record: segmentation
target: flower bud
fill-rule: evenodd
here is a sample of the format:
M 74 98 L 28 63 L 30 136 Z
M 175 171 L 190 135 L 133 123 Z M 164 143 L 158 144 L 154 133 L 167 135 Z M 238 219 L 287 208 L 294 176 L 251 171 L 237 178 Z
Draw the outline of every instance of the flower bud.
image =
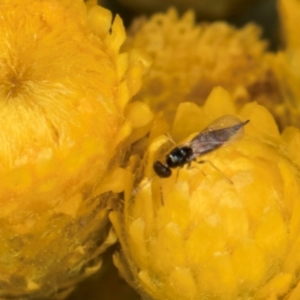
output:
M 195 161 L 178 169 L 172 169 L 173 175 L 168 178 L 159 178 L 151 172 L 153 162 L 164 157 L 161 152 L 167 153 L 174 145 L 165 152 L 166 144 L 171 144 L 167 137 L 159 136 L 154 139 L 148 149 L 144 178 L 133 192 L 128 194 L 123 207 L 111 213 L 110 217 L 121 242 L 122 250 L 114 256 L 115 263 L 124 278 L 141 293 L 144 299 L 169 300 L 191 299 L 195 300 L 212 299 L 226 300 L 239 299 L 282 299 L 299 280 L 300 256 L 299 232 L 300 228 L 300 183 L 298 146 L 300 139 L 300 132 L 297 128 L 287 129 L 281 136 L 272 115 L 263 107 L 255 103 L 249 103 L 238 112 L 229 93 L 220 88 L 215 88 L 202 108 L 193 103 L 183 103 L 178 108 L 173 127 L 174 139 L 186 137 L 194 131 L 197 135 L 214 120 L 225 115 L 234 115 L 239 117 L 241 121 L 250 120 L 243 128 L 244 134 L 238 139 L 233 139 L 211 152 L 197 157 Z M 191 137 L 177 145 L 190 145 Z M 130 169 L 134 169 L 134 161 L 132 157 Z M 185 122 L 189 125 L 184 127 Z

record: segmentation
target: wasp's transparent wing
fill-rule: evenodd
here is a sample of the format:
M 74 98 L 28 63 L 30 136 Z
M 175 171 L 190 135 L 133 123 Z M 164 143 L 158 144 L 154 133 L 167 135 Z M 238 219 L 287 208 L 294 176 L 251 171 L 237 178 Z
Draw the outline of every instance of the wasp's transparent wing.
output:
M 225 115 L 218 118 L 211 123 L 204 129 L 200 132 L 203 133 L 209 131 L 214 131 L 214 130 L 226 128 L 231 127 L 240 123 L 242 123 L 242 122 L 237 116 L 233 115 Z
M 194 159 L 199 156 L 214 150 L 222 146 L 235 141 L 242 137 L 243 133 L 243 127 L 250 121 L 248 120 L 243 122 L 235 116 L 231 115 L 227 115 L 221 117 L 217 119 L 213 122 L 206 128 L 192 139 L 188 145 L 192 148 L 193 152 L 193 157 L 190 159 Z

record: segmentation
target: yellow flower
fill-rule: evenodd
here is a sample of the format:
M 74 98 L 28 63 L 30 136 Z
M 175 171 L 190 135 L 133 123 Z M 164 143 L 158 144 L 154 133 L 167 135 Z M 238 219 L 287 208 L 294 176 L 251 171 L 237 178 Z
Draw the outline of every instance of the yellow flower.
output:
M 163 110 L 169 120 L 173 119 L 178 104 L 184 101 L 190 101 L 202 105 L 209 94 L 215 86 L 221 86 L 225 88 L 232 94 L 235 101 L 239 106 L 251 101 L 257 101 L 267 107 L 278 119 L 282 115 L 282 97 L 278 81 L 273 69 L 273 65 L 270 61 L 271 54 L 266 51 L 266 42 L 260 39 L 261 30 L 255 24 L 250 24 L 241 29 L 236 29 L 223 22 L 195 24 L 193 12 L 188 12 L 180 19 L 175 10 L 171 9 L 165 14 L 155 14 L 149 20 L 137 19 L 131 27 L 126 43 L 128 49 L 135 47 L 145 48 L 154 61 L 150 71 L 144 79 L 142 89 L 134 99 L 145 101 L 156 112 Z
M 143 69 L 141 61 L 145 59 L 137 52 L 120 53 L 120 47 L 125 38 L 125 30 L 118 15 L 113 22 L 111 12 L 92 4 L 88 10 L 82 0 L 53 0 L 49 1 L 31 0 L 3 0 L 0 5 L 0 128 L 0 218 L 1 222 L 0 251 L 0 290 L 1 298 L 19 297 L 23 299 L 55 298 L 59 290 L 61 298 L 66 295 L 74 283 L 99 269 L 101 265 L 101 254 L 115 239 L 114 235 L 109 233 L 107 197 L 103 194 L 111 190 L 118 192 L 122 190 L 122 171 L 116 167 L 121 154 L 117 151 L 136 125 L 126 117 L 124 111 L 130 98 L 140 87 Z
M 241 110 L 237 109 L 231 96 L 223 88 L 215 88 L 202 108 L 193 103 L 183 103 L 178 107 L 172 129 L 172 136 L 178 143 L 193 132 L 199 132 L 217 118 L 226 115 L 237 115 L 242 121 L 251 120 L 244 127 L 244 136 L 197 159 L 206 161 L 200 165 L 193 161 L 190 167 L 185 166 L 174 171 L 170 178 L 160 178 L 153 176 L 152 165 L 155 160 L 163 158 L 173 146 L 165 135 L 154 136 L 144 159 L 145 167 L 143 172 L 136 171 L 137 157 L 132 157 L 128 172 L 134 169 L 140 181 L 139 186 L 127 191 L 124 206 L 109 215 L 121 242 L 122 250 L 114 256 L 114 260 L 124 278 L 140 292 L 145 299 L 179 300 L 184 299 L 194 300 L 277 299 L 287 294 L 299 281 L 300 259 L 300 190 L 299 155 L 300 133 L 296 128 L 288 128 L 280 135 L 273 117 L 265 108 L 253 102 L 245 105 Z M 133 174 L 127 183 L 135 180 Z
M 274 71 L 276 72 L 276 76 L 279 80 L 279 84 L 283 97 L 284 109 L 283 111 L 285 123 L 294 125 L 300 127 L 300 101 L 299 103 L 300 92 L 299 83 L 300 79 L 300 75 L 299 71 L 300 67 L 300 40 L 297 28 L 300 15 L 300 8 L 299 1 L 291 0 L 285 0 L 283 1 L 279 1 L 279 12 L 281 19 L 283 38 L 286 42 L 285 49 L 277 53 L 276 57 L 271 58 L 270 62 L 272 63 Z
M 299 48 L 300 46 L 300 39 L 299 34 L 297 28 L 300 15 L 300 6 L 298 1 L 296 0 L 279 0 L 278 3 L 278 10 L 281 21 L 281 31 L 283 34 L 283 38 L 286 44 L 286 48 L 292 49 Z

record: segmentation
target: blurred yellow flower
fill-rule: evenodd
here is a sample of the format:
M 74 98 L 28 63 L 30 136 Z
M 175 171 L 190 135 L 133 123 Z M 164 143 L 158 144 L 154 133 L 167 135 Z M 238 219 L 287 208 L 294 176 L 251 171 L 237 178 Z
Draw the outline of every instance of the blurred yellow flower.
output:
M 99 269 L 101 265 L 101 254 L 115 239 L 113 233 L 109 234 L 107 191 L 119 192 L 123 189 L 122 177 L 123 171 L 116 166 L 121 154 L 119 149 L 134 127 L 140 126 L 126 117 L 127 103 L 140 87 L 144 59 L 138 51 L 120 53 L 120 47 L 125 38 L 125 31 L 120 17 L 116 16 L 112 23 L 112 13 L 96 5 L 85 6 L 83 0 L 53 0 L 49 1 L 31 0 L 2 0 L 0 6 L 0 96 L 1 100 L 0 117 L 0 206 L 1 235 L 0 240 L 0 299 L 12 298 L 27 299 L 64 298 L 76 282 Z
M 300 40 L 299 33 L 297 29 L 300 16 L 300 6 L 299 1 L 295 0 L 278 0 L 278 10 L 280 18 L 281 24 L 281 32 L 283 35 L 283 39 L 285 42 L 287 48 L 293 48 L 291 49 L 299 48 L 300 46 Z
M 144 167 L 142 171 L 137 168 L 139 160 L 136 156 L 131 157 L 126 184 L 134 186 L 127 189 L 124 204 L 109 215 L 121 243 L 122 250 L 114 256 L 115 263 L 124 278 L 141 293 L 144 299 L 180 300 L 185 299 L 193 300 L 278 299 L 287 294 L 299 281 L 298 275 L 300 268 L 300 190 L 299 157 L 300 131 L 292 127 L 286 129 L 281 136 L 271 114 L 263 107 L 254 102 L 247 104 L 239 111 L 232 97 L 223 88 L 215 88 L 202 107 L 190 102 L 179 105 L 172 128 L 172 136 L 180 146 L 183 138 L 200 131 L 217 118 L 224 115 L 236 115 L 242 120 L 251 120 L 244 128 L 244 137 L 199 158 L 209 162 L 201 164 L 194 163 L 189 167 L 184 167 L 174 171 L 172 177 L 163 179 L 153 175 L 152 165 L 155 160 L 161 159 L 173 146 L 165 135 L 153 136 L 143 161 Z M 133 183 L 139 181 L 138 187 Z
M 269 59 L 274 56 L 266 51 L 267 43 L 260 39 L 261 32 L 260 28 L 253 24 L 249 24 L 241 29 L 237 29 L 223 22 L 195 24 L 194 12 L 188 12 L 179 18 L 175 10 L 171 9 L 165 14 L 155 14 L 148 20 L 140 18 L 133 23 L 126 41 L 126 49 L 133 47 L 145 48 L 153 60 L 153 64 L 143 83 L 142 89 L 134 99 L 144 101 L 156 112 L 163 110 L 170 122 L 173 118 L 178 104 L 184 101 L 190 101 L 202 105 L 209 94 L 215 86 L 221 86 L 227 89 L 232 95 L 236 104 L 240 106 L 251 101 L 257 101 L 267 107 L 283 125 L 287 120 L 281 121 L 282 111 L 282 96 L 278 81 L 273 68 L 274 62 Z
M 279 13 L 281 20 L 281 26 L 282 24 L 281 32 L 283 33 L 282 38 L 285 42 L 285 48 L 277 54 L 275 58 L 271 58 L 273 68 L 279 81 L 280 88 L 282 92 L 285 114 L 286 123 L 300 127 L 300 89 L 299 85 L 300 79 L 300 38 L 298 32 L 298 22 L 300 15 L 300 6 L 299 1 L 291 0 L 278 0 Z

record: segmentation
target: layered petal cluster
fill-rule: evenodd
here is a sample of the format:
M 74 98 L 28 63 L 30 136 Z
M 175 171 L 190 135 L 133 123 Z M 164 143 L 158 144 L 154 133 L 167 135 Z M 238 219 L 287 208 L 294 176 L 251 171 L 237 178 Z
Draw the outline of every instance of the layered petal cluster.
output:
M 238 106 L 254 100 L 264 105 L 280 120 L 282 113 L 282 96 L 278 81 L 273 69 L 273 65 L 270 61 L 271 54 L 266 51 L 266 42 L 260 39 L 261 31 L 255 24 L 249 24 L 241 29 L 237 29 L 223 22 L 195 24 L 194 15 L 191 11 L 179 18 L 175 10 L 171 9 L 165 14 L 154 14 L 149 20 L 137 19 L 133 24 L 127 40 L 127 47 L 138 47 L 145 48 L 154 61 L 151 69 L 144 81 L 143 86 L 136 99 L 146 101 L 156 113 L 162 109 L 171 121 L 179 102 L 190 101 L 202 105 L 209 94 L 215 86 L 221 86 L 229 90 Z
M 215 88 L 203 106 L 198 106 L 194 103 L 183 103 L 178 107 L 172 129 L 172 136 L 180 146 L 183 138 L 188 137 L 185 143 L 219 117 L 231 115 L 237 116 L 241 121 L 250 120 L 244 127 L 244 135 L 197 159 L 201 164 L 196 161 L 179 169 L 174 169 L 171 178 L 159 178 L 153 174 L 152 165 L 155 160 L 163 161 L 165 156 L 174 146 L 168 137 L 152 133 L 152 138 L 143 162 L 145 166 L 143 170 L 137 169 L 139 158 L 131 157 L 128 173 L 134 174 L 126 177 L 128 185 L 132 184 L 133 188 L 127 190 L 124 205 L 109 215 L 114 225 L 123 249 L 114 256 L 114 260 L 124 278 L 140 292 L 144 299 L 167 300 L 183 300 L 282 299 L 299 283 L 300 259 L 300 190 L 299 155 L 300 131 L 294 127 L 287 128 L 281 135 L 271 114 L 263 107 L 254 102 L 247 104 L 239 111 L 231 96 L 221 88 Z M 292 299 L 298 299 L 299 292 L 296 287 Z M 139 180 L 138 187 L 131 183 Z
M 133 128 L 140 126 L 126 116 L 125 109 L 130 98 L 140 87 L 143 69 L 142 56 L 136 51 L 129 53 L 120 53 L 120 47 L 125 38 L 125 30 L 121 20 L 118 16 L 113 20 L 110 12 L 96 5 L 85 6 L 83 0 L 3 0 L 0 4 L 0 185 L 0 299 L 32 299 L 63 298 L 74 283 L 99 269 L 101 262 L 100 255 L 108 245 L 115 241 L 115 237 L 109 233 L 107 191 L 122 191 L 122 172 L 115 166 L 120 154 L 118 150 Z

